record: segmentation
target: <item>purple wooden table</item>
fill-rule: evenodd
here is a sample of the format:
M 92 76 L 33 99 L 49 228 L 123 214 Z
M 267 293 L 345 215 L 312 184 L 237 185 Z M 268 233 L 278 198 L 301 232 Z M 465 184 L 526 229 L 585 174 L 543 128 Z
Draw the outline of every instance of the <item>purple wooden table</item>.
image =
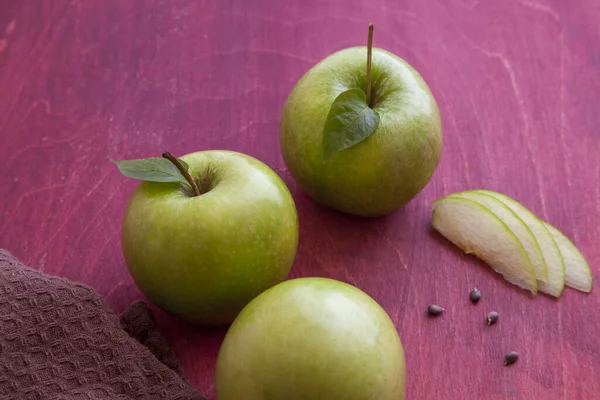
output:
M 118 313 L 141 295 L 126 270 L 120 248 L 120 222 L 126 201 L 137 182 L 122 177 L 109 159 L 155 156 L 167 148 L 176 155 L 204 149 L 233 149 L 262 159 L 284 178 L 297 202 L 301 226 L 300 244 L 291 277 L 314 275 L 331 277 L 355 284 L 375 298 L 394 319 L 406 350 L 409 399 L 585 399 L 600 398 L 600 323 L 595 316 L 600 305 L 597 289 L 588 296 L 568 289 L 558 302 L 544 295 L 533 298 L 511 286 L 474 259 L 466 257 L 429 229 L 431 201 L 452 191 L 483 187 L 511 194 L 564 231 L 581 247 L 596 277 L 600 271 L 600 113 L 600 4 L 597 0 L 409 1 L 376 0 L 134 1 L 0 0 L 0 244 L 32 267 L 94 286 Z M 314 204 L 293 181 L 284 164 L 278 147 L 278 123 L 283 102 L 295 83 L 309 67 L 335 50 L 365 42 L 367 23 L 375 23 L 375 44 L 403 57 L 422 73 L 439 102 L 444 124 L 444 151 L 440 166 L 427 188 L 403 209 L 385 218 L 361 220 L 337 214 Z M 175 349 L 193 385 L 213 399 L 214 362 L 225 330 L 192 327 L 157 310 L 159 323 Z M 432 321 L 423 315 L 430 301 L 446 306 L 444 317 Z M 518 349 L 522 358 L 511 369 L 501 366 L 506 350 Z M 501 312 L 501 322 L 489 330 L 481 321 L 491 308 Z M 467 298 L 471 286 L 478 286 L 485 296 L 477 308 L 470 305 Z

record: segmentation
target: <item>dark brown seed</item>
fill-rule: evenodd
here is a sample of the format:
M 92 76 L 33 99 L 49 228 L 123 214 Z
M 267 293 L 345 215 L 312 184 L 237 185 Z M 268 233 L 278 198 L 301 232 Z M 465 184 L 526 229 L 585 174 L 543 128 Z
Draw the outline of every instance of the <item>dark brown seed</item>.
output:
M 505 367 L 514 363 L 518 360 L 518 353 L 514 351 L 510 351 L 505 357 L 504 362 Z
M 497 312 L 493 311 L 489 313 L 487 317 L 487 322 L 488 326 L 493 324 L 496 323 L 499 317 L 499 315 Z
M 443 308 L 437 305 L 430 305 L 428 308 L 428 314 L 432 316 L 437 316 L 441 314 L 444 310 Z
M 472 303 L 478 303 L 481 297 L 481 293 L 477 288 L 473 288 L 470 293 L 470 299 Z

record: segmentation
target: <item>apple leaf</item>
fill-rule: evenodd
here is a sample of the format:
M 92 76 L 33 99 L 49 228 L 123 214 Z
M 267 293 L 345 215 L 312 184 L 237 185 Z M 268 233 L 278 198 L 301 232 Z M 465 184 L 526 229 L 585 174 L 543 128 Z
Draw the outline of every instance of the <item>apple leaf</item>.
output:
M 152 158 L 129 160 L 112 160 L 117 166 L 120 172 L 124 175 L 131 178 L 145 181 L 160 182 L 178 182 L 185 185 L 191 189 L 191 185 L 172 162 L 165 158 L 152 157 Z M 177 160 L 189 171 L 189 166 L 182 159 Z
M 337 96 L 332 105 L 327 117 L 323 133 L 323 151 L 324 161 L 327 162 L 336 153 L 351 147 L 361 142 L 370 136 L 378 127 L 380 118 L 378 112 L 369 107 L 366 101 L 366 95 L 362 89 L 355 88 L 343 92 Z

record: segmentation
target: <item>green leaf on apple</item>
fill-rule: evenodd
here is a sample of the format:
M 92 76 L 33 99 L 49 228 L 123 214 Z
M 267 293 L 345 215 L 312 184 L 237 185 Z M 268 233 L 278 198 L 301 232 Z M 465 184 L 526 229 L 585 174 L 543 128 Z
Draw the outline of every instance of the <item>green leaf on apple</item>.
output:
M 172 162 L 165 158 L 151 157 L 151 158 L 128 160 L 112 160 L 117 166 L 120 172 L 124 175 L 131 178 L 139 180 L 157 182 L 178 182 L 190 188 L 190 184 L 184 176 Z M 189 167 L 183 160 L 177 159 L 188 171 Z
M 369 137 L 378 127 L 380 119 L 378 112 L 374 110 L 367 104 L 365 91 L 355 88 L 343 92 L 336 97 L 327 116 L 323 133 L 323 143 L 324 161 L 328 162 L 333 155 L 357 144 Z

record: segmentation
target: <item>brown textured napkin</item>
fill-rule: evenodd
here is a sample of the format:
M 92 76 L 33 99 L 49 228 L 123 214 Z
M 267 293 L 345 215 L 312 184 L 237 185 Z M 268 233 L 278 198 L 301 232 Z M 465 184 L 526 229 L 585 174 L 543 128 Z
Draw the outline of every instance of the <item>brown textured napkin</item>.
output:
M 113 313 L 101 297 L 90 287 L 60 278 L 46 275 L 25 266 L 5 250 L 0 249 L 0 400 L 38 400 L 137 399 L 204 400 L 190 385 L 168 344 L 158 331 L 151 311 L 144 302 L 135 302 L 119 317 Z

